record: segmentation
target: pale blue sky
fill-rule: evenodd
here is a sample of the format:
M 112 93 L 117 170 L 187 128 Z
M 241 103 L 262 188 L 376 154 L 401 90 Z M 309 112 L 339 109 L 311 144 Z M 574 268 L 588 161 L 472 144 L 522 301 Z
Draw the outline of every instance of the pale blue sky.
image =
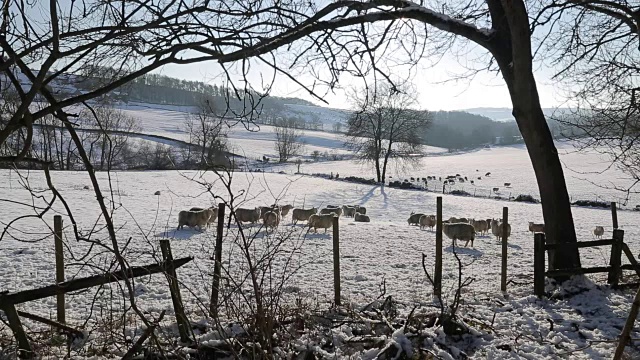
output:
M 428 59 L 424 59 L 411 74 L 410 79 L 419 92 L 419 103 L 421 108 L 432 110 L 451 110 L 478 107 L 511 107 L 511 102 L 504 82 L 500 74 L 483 71 L 475 75 L 473 79 L 452 80 L 465 73 L 465 67 L 478 67 L 483 64 L 477 61 L 482 51 L 472 47 L 459 52 L 457 58 L 452 55 L 447 55 L 434 67 L 430 67 Z M 214 61 L 189 65 L 170 65 L 155 72 L 178 78 L 221 84 L 224 80 L 220 66 Z M 277 76 L 271 95 L 297 97 L 313 101 L 319 105 L 340 108 L 349 108 L 351 104 L 344 91 L 339 89 L 323 97 L 329 104 L 324 104 L 314 98 L 292 81 L 283 76 Z M 542 107 L 565 106 L 560 88 L 553 85 L 550 79 L 552 70 L 539 67 L 535 70 Z M 249 76 L 253 89 L 261 89 L 263 83 L 270 83 L 273 76 L 272 70 L 264 66 L 254 66 Z M 345 76 L 340 79 L 339 86 L 343 88 L 360 87 L 361 83 L 355 79 Z M 33 11 L 33 16 L 47 19 L 48 12 L 46 2 L 41 2 Z M 298 73 L 296 78 L 307 84 L 313 83 L 313 78 Z M 395 76 L 405 78 L 409 75 L 408 69 L 398 69 Z M 68 0 L 60 0 L 62 7 L 68 6 Z
M 460 75 L 465 73 L 465 69 L 457 60 L 450 57 L 446 57 L 434 67 L 428 67 L 427 61 L 422 61 L 411 80 L 418 90 L 420 107 L 431 110 L 451 110 L 481 107 L 503 107 L 512 108 L 507 88 L 500 74 L 486 71 L 482 71 L 473 78 L 454 81 Z M 277 76 L 271 95 L 279 96 L 297 97 L 312 101 L 318 105 L 339 108 L 349 108 L 350 104 L 349 99 L 342 90 L 336 90 L 334 94 L 329 94 L 323 98 L 329 103 L 324 104 L 314 98 L 292 81 L 282 76 Z M 220 84 L 223 80 L 219 66 L 215 63 L 201 63 L 188 65 L 173 65 L 167 66 L 157 72 L 165 75 L 184 79 L 201 81 Z M 562 90 L 550 80 L 552 73 L 551 69 L 538 67 L 535 72 L 541 101 L 543 107 L 565 106 Z M 266 68 L 262 68 L 253 72 L 249 77 L 253 86 L 260 88 L 262 78 L 266 82 L 273 77 L 272 72 Z M 358 80 L 345 77 L 340 80 L 339 87 L 359 86 Z M 297 79 L 307 79 L 306 83 L 312 83 L 311 77 L 298 76 Z M 394 74 L 402 77 L 406 76 L 405 71 Z

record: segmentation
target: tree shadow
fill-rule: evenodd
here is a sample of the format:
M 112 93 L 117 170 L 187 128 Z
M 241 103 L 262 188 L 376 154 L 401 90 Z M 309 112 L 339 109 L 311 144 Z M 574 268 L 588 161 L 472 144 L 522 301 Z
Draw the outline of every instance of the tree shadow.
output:
M 331 232 L 328 231 L 326 234 L 321 232 L 319 233 L 312 233 L 310 232 L 305 235 L 305 239 L 315 240 L 316 239 L 322 239 L 326 240 L 327 239 L 331 239 L 332 235 Z
M 193 236 L 207 233 L 206 229 L 200 230 L 196 228 L 184 228 L 180 230 L 173 229 L 161 232 L 155 234 L 154 236 L 157 238 L 165 239 L 188 240 Z
M 474 248 L 466 247 L 462 247 L 456 246 L 455 248 L 455 252 L 460 255 L 468 255 L 476 258 L 480 257 L 485 254 L 481 251 Z M 453 253 L 453 246 L 449 246 L 443 250 L 449 253 Z
M 380 188 L 381 195 L 383 196 L 383 209 L 387 209 L 388 207 L 388 197 L 385 191 L 385 189 L 384 185 L 375 185 L 361 198 L 359 200 L 359 205 L 363 206 L 376 194 L 374 194 L 376 189 Z

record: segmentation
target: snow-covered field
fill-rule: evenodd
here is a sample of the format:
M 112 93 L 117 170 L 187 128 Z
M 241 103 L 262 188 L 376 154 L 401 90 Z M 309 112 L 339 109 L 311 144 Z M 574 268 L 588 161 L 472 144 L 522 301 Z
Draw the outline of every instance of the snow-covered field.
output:
M 166 106 L 151 104 L 122 104 L 117 106 L 126 114 L 135 118 L 145 133 L 165 136 L 189 142 L 189 136 L 185 129 L 186 118 L 192 109 L 188 107 Z M 241 124 L 235 124 L 228 132 L 229 145 L 234 153 L 253 159 L 260 159 L 264 156 L 271 157 L 277 157 L 277 152 L 274 147 L 275 134 L 272 126 L 264 125 L 250 125 L 249 131 Z M 310 154 L 314 151 L 324 152 L 341 155 L 351 154 L 342 147 L 344 141 L 339 134 L 321 131 L 303 130 L 301 140 L 305 144 L 304 155 Z M 327 128 L 331 122 L 327 122 Z
M 542 221 L 541 206 L 444 195 L 444 216 L 485 218 L 501 216 L 503 206 L 509 206 L 509 218 L 513 228 L 509 246 L 509 285 L 507 295 L 499 291 L 501 246 L 492 237 L 478 237 L 473 248 L 458 249 L 465 264 L 464 275 L 476 278 L 466 295 L 463 309 L 467 318 L 487 324 L 492 323 L 494 331 L 482 331 L 472 347 L 476 358 L 552 358 L 595 341 L 589 348 L 572 354 L 570 358 L 608 358 L 616 343 L 598 341 L 615 339 L 622 327 L 632 299 L 632 293 L 606 289 L 606 275 L 595 276 L 586 282 L 590 290 L 564 300 L 539 300 L 533 296 L 533 240 L 527 229 L 527 221 Z M 342 291 L 346 301 L 358 304 L 368 303 L 379 295 L 379 284 L 385 279 L 387 293 L 406 305 L 418 304 L 427 307 L 432 304 L 431 291 L 421 267 L 421 253 L 426 254 L 428 267 L 433 267 L 434 233 L 406 225 L 410 211 L 435 213 L 436 195 L 428 192 L 393 189 L 290 175 L 250 173 L 236 173 L 233 180 L 233 192 L 239 196 L 235 206 L 250 207 L 278 202 L 298 205 L 357 204 L 367 207 L 372 223 L 356 223 L 347 218 L 340 219 Z M 157 260 L 158 239 L 170 238 L 174 258 L 193 255 L 196 259 L 177 271 L 183 287 L 183 300 L 197 322 L 197 308 L 207 302 L 210 292 L 214 231 L 175 230 L 177 211 L 195 206 L 203 207 L 215 202 L 197 182 L 203 180 L 196 172 L 165 172 L 112 172 L 111 177 L 115 195 L 108 200 L 115 206 L 114 221 L 127 259 L 135 266 Z M 0 242 L 0 290 L 15 291 L 51 284 L 54 278 L 54 249 L 50 229 L 53 213 L 41 219 L 30 217 L 15 221 Z M 332 297 L 332 243 L 330 234 L 305 234 L 303 226 L 293 227 L 288 217 L 278 231 L 282 234 L 294 229 L 294 240 L 302 244 L 295 261 L 301 268 L 287 284 L 291 295 L 328 304 Z M 0 203 L 0 220 L 3 226 L 16 217 L 36 214 L 30 206 L 32 198 L 20 185 L 28 184 L 35 192 L 46 188 L 40 171 L 20 171 L 24 178 L 6 169 L 0 173 L 0 198 L 14 201 Z M 100 230 L 99 210 L 92 190 L 83 188 L 91 183 L 85 173 L 53 172 L 53 181 L 74 212 L 81 229 L 90 230 L 97 221 Z M 165 277 L 156 275 L 137 281 L 136 296 L 142 309 L 156 314 L 172 305 Z M 573 212 L 579 239 L 590 240 L 594 225 L 605 225 L 608 237 L 611 233 L 610 214 L 605 210 L 575 208 Z M 73 240 L 69 219 L 65 217 L 67 248 L 67 278 L 93 272 L 75 259 L 89 249 L 87 244 Z M 622 212 L 617 215 L 633 254 L 640 252 L 639 212 Z M 82 321 L 90 311 L 94 291 L 70 295 L 67 315 L 70 323 Z M 451 290 L 457 275 L 451 246 L 447 241 L 444 251 L 444 289 Z M 581 250 L 583 266 L 603 266 L 608 264 L 608 248 Z M 19 305 L 20 309 L 48 316 L 55 313 L 55 300 L 51 298 Z M 111 257 L 96 255 L 91 262 L 109 268 Z M 215 182 L 212 193 L 228 198 L 219 181 Z M 339 172 L 357 172 L 344 161 Z M 104 230 L 92 236 L 109 244 Z M 51 194 L 43 192 L 44 199 L 36 199 L 35 204 L 41 207 Z M 103 187 L 108 185 L 106 173 L 97 173 Z M 512 345 L 513 353 L 496 348 L 506 343 Z M 234 261 L 226 244 L 223 259 Z M 57 202 L 53 209 L 62 213 L 61 203 Z M 549 331 L 549 318 L 556 326 Z M 162 191 L 160 196 L 153 195 L 156 190 Z M 212 181 L 214 177 L 207 173 L 206 178 Z
M 574 281 L 576 286 L 559 290 L 549 283 L 546 290 L 555 295 L 580 288 L 580 293 L 564 298 L 539 300 L 533 294 L 533 237 L 526 227 L 529 221 L 542 222 L 541 205 L 468 197 L 443 195 L 443 217 L 501 218 L 503 206 L 508 206 L 512 231 L 508 251 L 508 293 L 500 292 L 500 244 L 491 236 L 478 236 L 473 247 L 457 249 L 465 265 L 464 276 L 476 279 L 463 295 L 462 315 L 475 331 L 473 338 L 457 344 L 475 358 L 568 358 L 589 359 L 610 358 L 633 298 L 631 291 L 614 291 L 606 286 L 606 273 Z M 434 214 L 437 193 L 334 181 L 315 177 L 294 175 L 295 164 L 271 167 L 272 173 L 235 172 L 231 185 L 235 207 L 251 207 L 275 203 L 314 206 L 353 204 L 365 206 L 372 222 L 359 224 L 348 218 L 340 218 L 341 279 L 343 300 L 355 306 L 368 303 L 380 295 L 380 285 L 384 280 L 386 291 L 409 310 L 419 304 L 418 311 L 433 311 L 432 292 L 421 265 L 424 253 L 428 270 L 434 266 L 435 233 L 407 225 L 407 218 L 412 211 Z M 151 264 L 159 259 L 159 239 L 170 239 L 174 258 L 193 256 L 194 260 L 178 270 L 183 299 L 192 322 L 201 322 L 210 297 L 215 231 L 175 230 L 179 210 L 212 205 L 230 197 L 223 185 L 212 173 L 169 171 L 97 173 L 115 223 L 118 241 L 130 265 Z M 88 175 L 82 172 L 52 172 L 54 184 L 73 212 L 82 236 L 92 231 L 90 242 L 75 240 L 70 221 L 59 199 L 41 220 L 37 215 L 51 198 L 42 172 L 0 170 L 0 225 L 7 230 L 0 239 L 0 291 L 13 292 L 51 284 L 54 280 L 53 213 L 64 215 L 66 272 L 67 279 L 118 267 L 104 247 L 110 245 Z M 538 194 L 535 178 L 526 150 L 521 145 L 478 150 L 460 154 L 444 154 L 442 149 L 428 148 L 420 167 L 406 172 L 391 168 L 392 180 L 414 177 L 460 175 L 469 179 L 452 187 L 485 196 L 496 186 L 499 195 Z M 285 283 L 288 300 L 301 299 L 328 307 L 333 297 L 332 233 L 308 234 L 304 225 L 293 226 L 288 216 L 274 235 L 267 235 L 257 226 L 248 226 L 248 233 L 257 234 L 255 247 L 257 251 L 279 236 L 289 236 L 283 251 L 294 251 L 290 260 L 298 271 Z M 617 169 L 609 169 L 607 159 L 594 152 L 576 152 L 571 143 L 557 143 L 572 199 L 624 202 L 622 194 L 606 187 L 627 187 L 632 181 Z M 143 132 L 188 140 L 184 131 L 185 108 L 131 105 L 122 109 L 140 121 Z M 118 286 L 106 286 L 94 301 L 95 290 L 68 295 L 67 320 L 76 327 L 88 320 L 87 329 L 97 329 L 104 314 L 95 311 L 118 303 L 109 296 Z M 233 151 L 251 158 L 275 155 L 273 127 L 265 126 L 250 132 L 240 126 L 230 129 L 229 138 Z M 166 277 L 156 275 L 137 279 L 134 295 L 142 310 L 156 315 L 172 306 Z M 591 240 L 594 226 L 604 225 L 607 237 L 611 237 L 611 216 L 609 210 L 576 207 L 572 209 L 579 240 Z M 304 173 L 338 173 L 342 176 L 372 177 L 371 170 L 355 162 L 354 161 L 306 162 L 299 169 Z M 339 134 L 305 130 L 306 150 L 345 154 Z M 640 212 L 622 211 L 618 213 L 620 227 L 625 230 L 625 241 L 636 255 L 640 250 Z M 448 240 L 444 249 L 444 289 L 450 299 L 457 276 L 457 263 Z M 607 266 L 609 259 L 609 247 L 580 250 L 583 266 Z M 50 298 L 18 305 L 18 309 L 50 317 L 55 313 L 55 299 Z M 238 233 L 233 225 L 225 234 L 222 265 L 231 269 L 238 256 L 230 240 Z M 634 194 L 623 207 L 629 209 L 640 203 Z M 163 324 L 174 329 L 171 311 Z M 335 337 L 344 337 L 349 331 L 341 327 Z M 283 259 L 274 263 L 274 268 L 282 270 Z M 140 330 L 141 323 L 126 331 Z M 441 188 L 440 181 L 427 186 Z M 209 192 L 203 182 L 213 184 Z M 355 358 L 369 358 L 364 352 Z M 30 327 L 36 324 L 25 320 Z
M 487 197 L 491 194 L 506 198 L 510 195 L 514 197 L 520 194 L 529 194 L 540 199 L 534 172 L 526 148 L 522 145 L 487 148 L 460 154 L 429 154 L 421 160 L 418 168 L 397 170 L 394 166 L 390 167 L 390 180 L 403 180 L 411 177 L 418 178 L 430 176 L 443 177 L 459 174 L 463 177 L 467 177 L 468 181 L 447 187 L 447 191 L 456 189 L 480 196 Z M 627 194 L 616 189 L 625 189 L 633 184 L 633 180 L 625 174 L 611 165 L 610 161 L 604 156 L 593 151 L 577 151 L 571 142 L 559 142 L 557 146 L 564 169 L 567 184 L 572 200 L 594 200 L 608 202 L 614 201 L 629 209 L 633 208 L 640 203 L 640 196 L 631 192 L 627 201 Z M 300 168 L 302 173 L 339 173 L 341 177 L 354 176 L 373 178 L 374 174 L 366 164 L 360 164 L 354 161 L 334 161 L 336 162 L 306 163 Z M 442 191 L 442 181 L 429 181 L 427 187 L 432 191 Z M 275 170 L 293 171 L 295 167 L 288 165 L 273 168 Z M 495 187 L 500 188 L 497 193 L 492 192 Z M 510 187 L 504 187 L 505 183 L 510 183 Z M 485 176 L 488 171 L 491 175 Z

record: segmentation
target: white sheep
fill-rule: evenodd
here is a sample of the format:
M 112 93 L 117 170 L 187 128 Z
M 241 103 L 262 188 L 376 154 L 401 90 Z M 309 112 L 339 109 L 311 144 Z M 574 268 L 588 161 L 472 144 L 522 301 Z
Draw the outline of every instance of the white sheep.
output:
M 342 214 L 342 208 L 335 208 L 331 207 L 333 208 L 325 208 L 320 210 L 320 214 L 326 215 L 330 214 L 334 214 L 338 216 L 339 218 Z
M 414 225 L 419 225 L 420 217 L 426 214 L 421 213 L 416 213 L 412 212 L 407 220 L 409 225 L 416 224 Z
M 218 215 L 218 208 L 214 206 L 208 208 L 211 212 L 211 216 L 208 221 L 207 223 L 207 227 L 209 227 L 209 225 L 213 224 L 217 221 Z M 203 211 L 204 209 L 205 208 L 194 207 L 189 210 L 190 211 Z
M 367 213 L 367 209 L 365 207 L 361 206 L 355 206 L 357 212 L 363 215 L 365 215 Z
M 366 215 L 362 214 L 358 212 L 357 211 L 354 215 L 354 221 L 359 222 L 370 222 L 370 218 Z
M 594 230 L 593 231 L 594 236 L 597 238 L 601 238 L 603 236 L 604 232 L 604 227 L 602 226 L 596 226 Z
M 545 232 L 545 228 L 544 223 L 540 224 L 536 224 L 532 222 L 529 222 L 529 231 L 533 233 L 543 233 Z
M 470 223 L 472 224 L 476 232 L 482 234 L 480 235 L 484 235 L 488 232 L 489 226 L 489 225 L 486 220 L 478 220 L 472 219 Z
M 293 205 L 288 204 L 280 207 L 280 212 L 282 216 L 284 216 L 288 215 L 289 211 L 293 209 Z
M 212 215 L 212 211 L 209 209 L 204 209 L 200 211 L 189 211 L 187 210 L 179 212 L 178 220 L 179 224 L 176 230 L 181 230 L 185 225 L 192 228 L 197 226 L 200 230 L 207 225 L 209 220 Z
M 432 215 L 422 215 L 419 220 L 420 229 L 423 230 L 427 228 L 428 227 L 431 231 L 436 225 L 436 216 Z
M 503 235 L 503 229 L 505 224 L 497 220 L 493 219 L 491 222 L 491 229 L 494 236 L 500 241 Z M 507 239 L 510 235 L 511 230 L 511 226 L 510 224 L 506 224 L 507 235 Z
M 263 217 L 264 226 L 265 226 L 267 230 L 271 229 L 272 231 L 279 225 L 281 217 L 279 213 L 279 212 L 270 211 L 266 213 L 265 213 Z
M 239 223 L 250 222 L 254 224 L 260 220 L 261 216 L 261 209 L 259 208 L 249 209 L 243 208 L 239 208 L 235 210 L 235 215 Z
M 292 221 L 295 225 L 298 221 L 306 221 L 308 220 L 310 216 L 317 214 L 318 209 L 316 208 L 306 209 L 294 208 L 292 212 Z
M 343 205 L 342 210 L 343 215 L 346 217 L 354 217 L 356 212 L 356 208 L 351 206 L 345 205 Z
M 452 239 L 455 247 L 457 240 L 466 240 L 465 247 L 467 246 L 470 241 L 472 248 L 475 237 L 475 230 L 473 226 L 469 224 L 461 223 L 443 223 L 443 232 L 448 238 Z
M 308 225 L 309 229 L 313 228 L 316 233 L 318 228 L 324 228 L 326 233 L 328 228 L 332 227 L 334 217 L 337 217 L 333 214 L 323 214 L 319 215 L 315 214 L 309 217 L 308 221 Z

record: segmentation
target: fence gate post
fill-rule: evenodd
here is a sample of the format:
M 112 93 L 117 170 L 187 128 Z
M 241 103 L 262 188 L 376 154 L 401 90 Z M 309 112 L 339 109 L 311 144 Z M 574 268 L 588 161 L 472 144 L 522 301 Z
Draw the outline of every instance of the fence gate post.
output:
M 336 306 L 341 306 L 341 298 L 340 294 L 341 290 L 340 277 L 340 264 L 339 241 L 339 217 L 333 217 L 333 254 L 334 276 L 334 301 Z
M 544 294 L 545 278 L 545 237 L 544 233 L 536 233 L 534 236 L 534 294 L 539 297 L 542 297 Z
M 16 310 L 15 305 L 7 300 L 2 298 L 2 295 L 0 295 L 0 299 L 4 304 L 1 308 L 5 313 L 10 327 L 16 339 L 18 346 L 18 357 L 24 359 L 29 359 L 33 358 L 33 352 L 30 344 L 22 326 L 20 319 Z
M 508 228 L 508 207 L 503 207 L 503 218 L 502 225 L 503 229 L 502 238 L 502 253 L 501 276 L 501 291 L 505 292 L 507 288 L 507 267 L 508 233 L 509 233 Z
M 217 316 L 217 312 L 219 295 L 219 290 L 221 274 L 222 248 L 222 242 L 224 226 L 225 203 L 220 203 L 218 207 L 218 213 L 217 234 L 216 238 L 214 260 L 215 258 L 212 288 L 210 303 L 210 315 L 215 318 Z
M 611 202 L 611 206 L 612 220 L 613 228 L 614 230 L 618 228 L 618 222 L 617 211 L 616 202 Z
M 58 284 L 65 281 L 64 268 L 64 260 L 62 238 L 62 233 L 63 223 L 61 215 L 54 215 L 54 232 L 56 273 L 56 283 Z M 56 295 L 57 315 L 57 321 L 63 324 L 66 322 L 65 317 L 65 294 L 60 292 Z
M 613 243 L 611 249 L 610 265 L 611 269 L 608 275 L 608 284 L 617 287 L 621 273 L 621 261 L 622 245 L 623 241 L 624 231 L 617 229 L 613 230 Z
M 189 336 L 190 324 L 185 314 L 176 273 L 173 261 L 169 240 L 164 239 L 160 241 L 161 249 L 166 268 L 165 269 L 168 280 L 177 323 L 181 341 L 185 343 L 190 342 Z
M 442 231 L 442 197 L 437 197 L 437 211 L 436 234 L 436 255 L 434 275 L 434 295 L 439 297 L 441 296 L 442 280 L 442 244 L 443 240 Z

